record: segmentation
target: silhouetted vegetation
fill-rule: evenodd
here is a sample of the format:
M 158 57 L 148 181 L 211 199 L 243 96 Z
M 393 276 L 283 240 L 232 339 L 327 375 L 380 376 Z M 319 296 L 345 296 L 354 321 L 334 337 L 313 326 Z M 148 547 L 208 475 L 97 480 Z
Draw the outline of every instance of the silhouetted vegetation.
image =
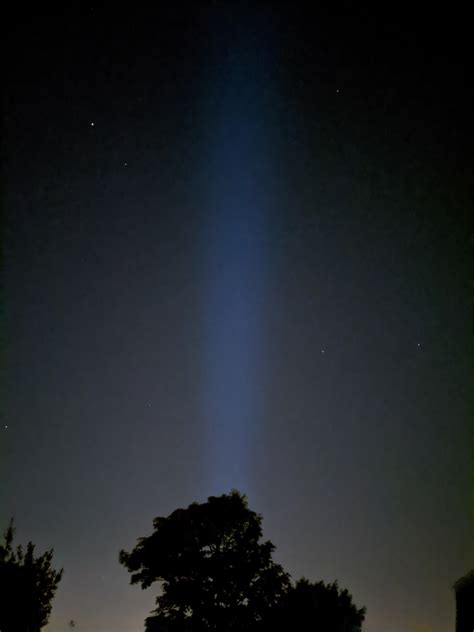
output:
M 366 610 L 356 608 L 348 591 L 339 589 L 337 583 L 326 585 L 322 582 L 312 584 L 303 578 L 293 585 L 288 574 L 271 559 L 275 546 L 269 541 L 262 542 L 261 516 L 248 509 L 246 497 L 234 490 L 231 494 L 208 498 L 208 503 L 193 503 L 186 509 L 177 509 L 168 517 L 156 517 L 153 523 L 154 531 L 150 536 L 141 538 L 131 553 L 120 551 L 120 561 L 131 574 L 131 584 L 139 583 L 145 590 L 155 582 L 161 582 L 162 593 L 156 599 L 157 607 L 145 621 L 146 632 L 206 632 L 210 631 L 243 632 L 267 632 L 279 630 L 323 630 L 327 632 L 359 632 Z
M 276 608 L 272 610 L 264 628 L 265 632 L 270 632 L 298 630 L 298 632 L 312 632 L 320 630 L 326 632 L 357 632 L 361 630 L 365 615 L 365 608 L 357 609 L 347 589 L 341 590 L 336 582 L 327 585 L 323 582 L 311 583 L 303 577 L 295 583 L 297 585 L 291 586 Z
M 63 570 L 56 571 L 52 567 L 53 550 L 49 550 L 39 557 L 35 558 L 34 553 L 35 546 L 29 541 L 25 552 L 21 545 L 13 549 L 14 530 L 12 521 L 4 535 L 4 543 L 0 547 L 0 632 L 39 632 L 47 623 L 51 611 L 53 599 L 58 585 L 62 577 Z

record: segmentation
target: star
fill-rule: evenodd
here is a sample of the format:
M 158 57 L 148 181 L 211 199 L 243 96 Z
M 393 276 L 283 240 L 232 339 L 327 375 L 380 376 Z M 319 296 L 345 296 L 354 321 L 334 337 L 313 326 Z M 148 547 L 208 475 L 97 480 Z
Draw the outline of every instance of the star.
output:
M 128 164 L 127 162 L 123 162 L 123 166 L 125 167 L 129 165 Z
M 324 354 L 325 353 L 325 349 L 321 349 L 321 354 Z
M 5 425 L 4 428 L 7 429 L 8 429 L 8 425 Z
M 94 127 L 95 125 L 94 121 L 93 123 L 92 121 L 90 124 L 91 127 Z

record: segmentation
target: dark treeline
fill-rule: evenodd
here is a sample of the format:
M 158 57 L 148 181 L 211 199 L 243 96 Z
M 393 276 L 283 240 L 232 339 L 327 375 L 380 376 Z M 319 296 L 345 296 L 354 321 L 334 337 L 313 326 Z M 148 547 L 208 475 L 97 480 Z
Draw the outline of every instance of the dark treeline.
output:
M 208 498 L 207 503 L 193 503 L 185 509 L 177 509 L 168 516 L 154 518 L 152 535 L 140 538 L 132 552 L 120 551 L 119 561 L 131 574 L 131 582 L 145 589 L 157 582 L 161 590 L 155 601 L 156 608 L 145 621 L 145 632 L 267 632 L 290 631 L 361 632 L 366 610 L 355 606 L 347 589 L 341 589 L 337 583 L 311 582 L 304 577 L 293 583 L 290 576 L 272 557 L 275 547 L 271 542 L 262 540 L 262 517 L 248 508 L 246 497 L 234 489 L 230 494 Z M 14 530 L 11 523 L 0 547 L 0 631 L 5 632 L 38 632 L 47 624 L 54 596 L 63 572 L 52 567 L 53 550 L 34 558 L 34 545 L 30 542 L 24 552 L 21 546 L 13 547 Z

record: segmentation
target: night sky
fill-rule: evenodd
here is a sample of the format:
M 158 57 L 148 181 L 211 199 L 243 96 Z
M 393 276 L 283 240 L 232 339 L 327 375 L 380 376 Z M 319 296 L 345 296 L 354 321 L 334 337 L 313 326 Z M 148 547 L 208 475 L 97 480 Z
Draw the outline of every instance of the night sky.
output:
M 0 528 L 14 515 L 19 543 L 34 540 L 39 552 L 54 546 L 56 564 L 65 568 L 47 632 L 63 632 L 72 618 L 80 632 L 138 632 L 154 603 L 155 589 L 141 592 L 118 562 L 118 553 L 152 531 L 152 518 L 235 488 L 247 494 L 250 508 L 263 515 L 264 536 L 276 544 L 275 558 L 296 578 L 340 582 L 367 611 L 365 632 L 415 632 L 427 625 L 431 632 L 454 631 L 454 582 L 474 565 L 470 496 L 470 214 L 472 210 L 472 79 L 468 70 L 468 20 L 460 12 L 398 13 L 397 5 L 383 14 L 341 4 L 335 12 L 300 9 L 289 3 L 201 2 L 151 9 L 73 3 L 61 13 L 16 11 L 7 18 L 3 91 L 4 287 L 3 310 L 3 413 L 0 438 Z

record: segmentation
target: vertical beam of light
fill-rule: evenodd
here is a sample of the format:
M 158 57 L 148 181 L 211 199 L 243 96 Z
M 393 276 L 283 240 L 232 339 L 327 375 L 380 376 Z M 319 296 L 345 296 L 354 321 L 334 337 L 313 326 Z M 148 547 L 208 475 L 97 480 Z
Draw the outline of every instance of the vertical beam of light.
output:
M 246 491 L 249 487 L 252 446 L 258 434 L 262 411 L 261 390 L 264 349 L 265 276 L 268 263 L 265 245 L 269 219 L 270 203 L 268 193 L 270 170 L 270 154 L 265 120 L 267 115 L 269 48 L 249 24 L 239 32 L 231 25 L 220 32 L 219 59 L 214 61 L 212 95 L 206 117 L 209 133 L 207 177 L 209 185 L 202 249 L 205 261 L 205 293 L 206 327 L 204 385 L 204 413 L 207 423 L 207 442 L 210 485 L 214 493 L 226 492 L 233 487 Z

